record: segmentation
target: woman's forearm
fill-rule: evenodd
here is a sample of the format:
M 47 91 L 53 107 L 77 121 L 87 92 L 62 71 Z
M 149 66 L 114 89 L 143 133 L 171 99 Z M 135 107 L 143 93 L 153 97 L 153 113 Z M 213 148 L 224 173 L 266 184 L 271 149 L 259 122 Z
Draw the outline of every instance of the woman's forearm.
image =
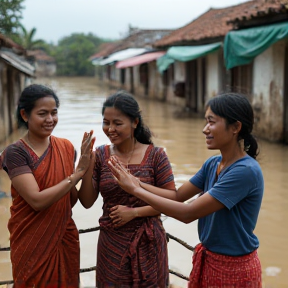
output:
M 135 207 L 134 209 L 136 213 L 135 212 L 136 217 L 143 217 L 156 216 L 161 214 L 162 213 L 158 211 L 153 208 L 154 207 L 148 206 L 144 206 L 140 207 Z
M 140 186 L 144 189 L 156 195 L 166 198 L 171 199 L 177 201 L 177 192 L 176 190 L 172 190 L 160 188 L 146 183 L 140 181 Z
M 93 175 L 85 175 L 82 179 L 81 186 L 78 192 L 78 197 L 82 205 L 87 209 L 91 207 L 97 199 L 98 197 L 99 192 L 94 189 L 92 181 L 93 181 L 92 176 Z

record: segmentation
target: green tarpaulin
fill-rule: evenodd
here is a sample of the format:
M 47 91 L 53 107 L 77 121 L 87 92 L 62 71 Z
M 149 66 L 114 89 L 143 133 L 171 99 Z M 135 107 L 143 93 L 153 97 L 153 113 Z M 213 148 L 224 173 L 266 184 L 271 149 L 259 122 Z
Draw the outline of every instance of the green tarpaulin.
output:
M 278 41 L 287 37 L 288 37 L 288 22 L 284 22 L 286 23 L 281 23 L 270 25 L 251 28 L 235 31 L 231 31 L 227 33 L 224 42 L 224 55 L 226 68 L 230 69 L 237 66 L 248 64 L 253 61 L 253 59 L 264 51 L 273 44 Z
M 168 68 L 170 64 L 172 64 L 176 59 L 176 61 L 185 62 L 193 60 L 204 56 L 217 50 L 221 47 L 222 43 L 220 41 L 219 43 L 215 43 L 211 44 L 196 46 L 180 46 L 170 47 L 165 55 L 157 59 L 157 63 L 158 71 L 161 73 Z
M 157 62 L 157 67 L 159 72 L 162 73 L 173 63 L 174 63 L 175 60 L 171 58 L 166 54 L 157 59 L 156 64 Z

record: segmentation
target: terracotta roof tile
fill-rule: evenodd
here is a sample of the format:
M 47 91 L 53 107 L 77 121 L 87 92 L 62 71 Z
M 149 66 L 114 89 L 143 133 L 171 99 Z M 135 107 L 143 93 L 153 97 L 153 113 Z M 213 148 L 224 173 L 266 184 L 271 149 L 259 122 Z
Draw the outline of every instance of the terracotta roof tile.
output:
M 253 0 L 238 5 L 217 9 L 212 8 L 188 24 L 174 31 L 160 40 L 155 42 L 154 47 L 161 47 L 182 44 L 186 42 L 195 42 L 207 39 L 223 37 L 234 27 L 232 21 L 240 17 L 254 17 L 260 14 L 268 15 L 272 13 L 277 13 L 288 10 L 288 0 Z
M 0 34 L 0 48 L 1 46 L 9 48 L 13 48 L 17 50 L 22 53 L 26 52 L 25 51 L 25 49 L 21 46 L 2 34 Z
M 35 50 L 28 50 L 27 52 L 27 56 L 30 57 L 31 57 L 38 61 L 55 62 L 55 58 L 52 57 L 47 54 L 42 50 L 39 49 Z
M 119 42 L 108 42 L 106 43 L 102 43 L 99 47 L 97 52 L 91 56 L 90 55 L 89 60 L 92 60 L 96 58 L 104 57 L 112 53 L 115 48 L 117 47 L 118 43 Z
M 112 45 L 105 47 L 100 46 L 99 51 L 95 54 L 89 57 L 90 60 L 97 57 L 104 57 L 116 52 L 130 48 L 141 48 L 148 47 L 152 48 L 154 42 L 171 33 L 174 30 L 168 29 L 143 29 L 133 28 L 128 36 L 123 39 L 116 42 L 107 43 Z
M 228 21 L 228 23 L 234 23 L 238 21 L 245 21 L 254 18 L 273 15 L 283 13 L 287 13 L 288 9 L 288 0 L 259 0 L 257 1 L 252 1 L 252 5 L 246 9 L 242 11 L 241 11 L 236 15 L 232 15 Z

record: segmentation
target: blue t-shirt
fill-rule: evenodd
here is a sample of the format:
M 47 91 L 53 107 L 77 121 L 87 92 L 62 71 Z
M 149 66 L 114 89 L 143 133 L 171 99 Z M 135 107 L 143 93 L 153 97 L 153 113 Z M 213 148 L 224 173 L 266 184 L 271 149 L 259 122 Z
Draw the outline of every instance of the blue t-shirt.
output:
M 255 228 L 262 200 L 264 188 L 264 183 L 261 169 L 257 161 L 250 156 L 246 155 L 221 171 L 216 181 L 216 173 L 217 167 L 221 160 L 222 156 L 214 156 L 210 158 L 204 163 L 202 167 L 190 180 L 190 182 L 225 205 L 226 207 L 205 217 L 199 219 L 198 224 L 198 228 L 199 238 L 202 244 L 209 250 L 216 253 L 233 256 L 238 256 L 250 253 L 259 247 L 259 240 L 253 232 Z

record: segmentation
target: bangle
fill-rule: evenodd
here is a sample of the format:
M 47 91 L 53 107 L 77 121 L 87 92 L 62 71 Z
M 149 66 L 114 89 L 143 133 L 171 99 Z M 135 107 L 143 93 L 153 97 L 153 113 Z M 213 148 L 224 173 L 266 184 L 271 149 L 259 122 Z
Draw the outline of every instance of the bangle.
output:
M 74 174 L 70 174 L 72 175 L 68 176 L 68 183 L 71 184 L 72 184 L 72 179 L 71 178 L 73 177 L 70 177 Z

